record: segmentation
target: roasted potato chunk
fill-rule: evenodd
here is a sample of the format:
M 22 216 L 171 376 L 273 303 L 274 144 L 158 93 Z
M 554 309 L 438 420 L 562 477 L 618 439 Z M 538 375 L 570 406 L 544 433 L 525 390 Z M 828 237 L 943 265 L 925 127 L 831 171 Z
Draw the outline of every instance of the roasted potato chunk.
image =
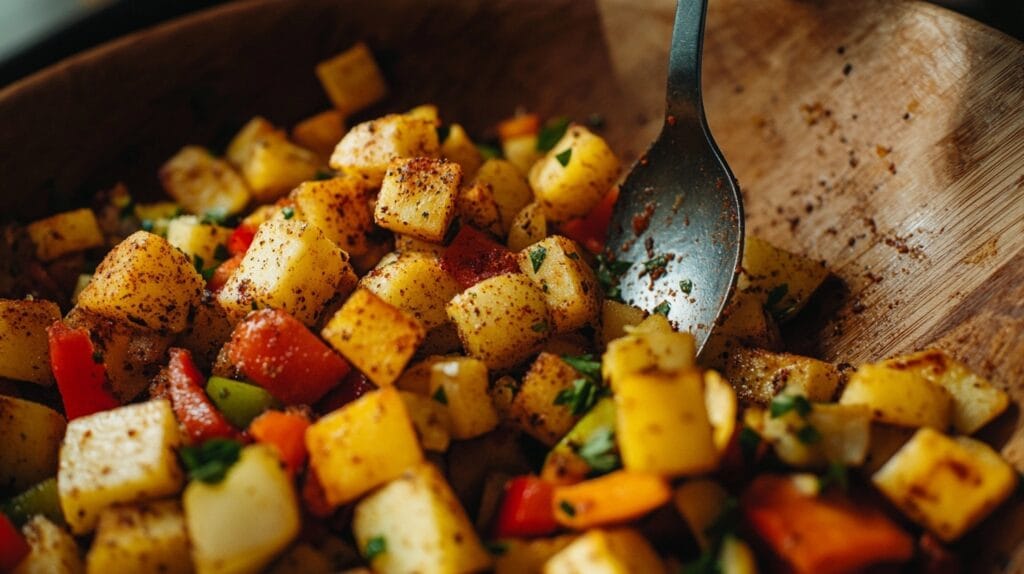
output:
M 388 167 L 377 199 L 374 216 L 378 225 L 395 232 L 434 242 L 442 241 L 455 214 L 456 200 L 462 180 L 462 171 L 458 164 L 444 160 L 418 157 L 404 160 L 397 160 Z
M 345 173 L 361 177 L 366 181 L 367 186 L 373 188 L 381 185 L 388 167 L 394 160 L 419 157 L 438 158 L 440 148 L 435 127 L 432 121 L 403 115 L 393 114 L 354 126 L 338 143 L 331 157 L 330 166 Z
M 316 73 L 325 91 L 337 110 L 345 117 L 382 99 L 387 93 L 387 87 L 382 74 L 369 48 L 364 43 L 357 43 L 352 47 L 328 60 L 323 61 L 316 66 Z
M 551 312 L 555 333 L 567 333 L 596 322 L 600 313 L 601 291 L 593 271 L 583 258 L 582 250 L 573 240 L 555 235 L 544 239 L 521 251 L 518 255 L 520 269 L 543 291 L 547 305 Z
M 30 401 L 0 394 L 0 444 L 4 445 L 0 452 L 0 489 L 19 491 L 54 474 L 57 468 L 58 454 L 65 431 L 66 423 L 63 416 L 49 407 Z
M 114 507 L 106 510 L 100 515 L 94 540 L 87 556 L 87 572 L 91 574 L 105 574 L 110 572 L 127 571 L 143 574 L 190 574 L 193 570 L 189 549 L 189 540 L 181 504 L 174 499 L 144 504 Z
M 102 246 L 105 240 L 94 213 L 86 208 L 61 213 L 33 222 L 26 227 L 27 234 L 35 245 L 37 258 L 43 261 L 51 261 L 64 255 Z
M 291 216 L 282 211 L 282 217 L 294 217 L 299 220 L 308 222 L 322 230 L 327 237 L 352 257 L 366 254 L 369 250 L 369 243 L 366 237 L 374 230 L 372 212 L 369 205 L 369 193 L 359 178 L 339 177 L 326 180 L 303 182 L 290 195 L 294 210 Z
M 604 140 L 581 125 L 571 125 L 558 143 L 541 159 L 530 168 L 529 177 L 530 184 L 547 218 L 554 221 L 561 221 L 585 215 L 598 204 L 615 182 L 619 174 L 620 165 L 618 159 Z
M 815 359 L 787 353 L 775 353 L 761 349 L 738 348 L 729 357 L 725 370 L 725 376 L 737 390 L 738 397 L 745 403 L 767 406 L 774 396 L 784 391 L 802 395 L 812 402 L 827 402 L 832 400 L 842 378 L 840 373 L 834 365 Z
M 60 308 L 53 302 L 41 300 L 12 300 L 0 299 L 0 377 L 29 382 L 47 386 L 53 383 L 49 354 L 47 328 L 61 318 Z
M 251 195 L 245 180 L 236 172 L 230 164 L 213 156 L 208 150 L 197 146 L 186 146 L 161 167 L 159 174 L 161 182 L 166 192 L 189 213 L 200 215 L 208 214 L 233 215 L 243 210 L 250 201 Z

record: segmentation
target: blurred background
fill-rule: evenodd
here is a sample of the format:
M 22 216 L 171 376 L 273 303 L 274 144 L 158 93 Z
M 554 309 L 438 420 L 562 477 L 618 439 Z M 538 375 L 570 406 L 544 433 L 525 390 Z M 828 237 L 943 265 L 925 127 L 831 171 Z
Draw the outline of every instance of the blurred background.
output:
M 0 0 L 0 88 L 67 56 L 133 31 L 197 10 L 226 2 L 231 0 Z M 1024 0 L 933 0 L 940 4 L 983 22 L 1024 41 Z

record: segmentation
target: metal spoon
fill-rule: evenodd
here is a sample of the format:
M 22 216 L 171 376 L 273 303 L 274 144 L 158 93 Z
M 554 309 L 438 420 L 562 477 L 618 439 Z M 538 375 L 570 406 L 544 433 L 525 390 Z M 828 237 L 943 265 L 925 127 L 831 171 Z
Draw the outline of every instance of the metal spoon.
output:
M 701 91 L 701 60 L 706 0 L 678 0 L 669 61 L 666 120 L 658 139 L 634 166 L 622 185 L 609 232 L 608 257 L 624 268 L 627 261 L 632 263 L 619 279 L 622 300 L 650 312 L 665 314 L 678 331 L 687 330 L 694 334 L 699 349 L 703 347 L 734 286 L 743 248 L 744 227 L 742 201 L 736 182 L 711 135 L 704 114 Z

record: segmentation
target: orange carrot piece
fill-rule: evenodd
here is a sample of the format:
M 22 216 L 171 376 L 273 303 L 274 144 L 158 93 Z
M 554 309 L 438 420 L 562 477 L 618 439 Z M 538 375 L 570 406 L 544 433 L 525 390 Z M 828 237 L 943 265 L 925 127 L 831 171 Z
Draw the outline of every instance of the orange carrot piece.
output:
M 537 134 L 539 132 L 540 124 L 539 117 L 535 114 L 524 114 L 511 117 L 499 123 L 497 127 L 500 139 L 504 141 L 518 137 Z
M 271 445 L 278 453 L 290 475 L 294 476 L 304 463 L 308 454 L 305 443 L 305 433 L 310 424 L 309 419 L 303 414 L 293 411 L 287 411 L 283 412 L 270 410 L 263 413 L 251 422 L 248 430 L 249 434 L 255 441 Z
M 556 520 L 564 526 L 579 529 L 624 522 L 637 518 L 668 502 L 671 497 L 671 488 L 663 477 L 653 474 L 621 470 L 576 484 L 556 487 L 553 500 L 553 506 Z

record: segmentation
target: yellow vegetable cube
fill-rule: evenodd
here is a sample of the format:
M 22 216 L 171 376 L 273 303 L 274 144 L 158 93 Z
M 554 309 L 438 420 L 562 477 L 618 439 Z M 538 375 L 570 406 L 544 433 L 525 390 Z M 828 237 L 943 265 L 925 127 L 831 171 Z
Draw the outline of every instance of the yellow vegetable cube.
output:
M 144 231 L 140 231 L 131 235 L 111 250 L 97 268 L 91 282 L 79 295 L 78 306 L 103 316 L 164 332 L 178 333 L 185 329 L 191 314 L 200 301 L 205 284 L 191 260 L 161 237 Z
M 347 116 L 377 102 L 386 96 L 388 89 L 382 74 L 369 48 L 364 43 L 358 43 L 351 48 L 316 66 L 316 73 L 325 91 L 337 110 L 343 115 Z
M 622 303 L 608 299 L 603 299 L 602 303 L 601 324 L 601 343 L 606 346 L 615 339 L 625 336 L 627 332 L 626 328 L 638 325 L 645 317 L 646 313 L 641 309 Z
M 503 233 L 508 233 L 512 227 L 513 222 L 521 211 L 533 202 L 534 195 L 526 179 L 520 171 L 507 160 L 497 159 L 488 159 L 480 168 L 476 175 L 474 183 L 485 186 L 490 190 L 498 209 Z M 531 243 L 543 238 L 543 233 Z M 537 211 L 541 212 L 538 204 Z
M 874 485 L 911 519 L 925 527 L 947 542 L 955 540 L 980 521 L 1012 494 L 1018 483 L 1018 478 L 1012 467 L 987 445 L 966 437 L 950 438 L 930 428 L 922 428 L 871 478 Z
M 326 161 L 330 156 L 334 148 L 344 135 L 346 130 L 344 114 L 336 110 L 327 110 L 303 120 L 294 126 L 291 133 L 292 139 L 299 145 L 317 154 Z
M 502 154 L 521 174 L 528 174 L 531 168 L 537 161 L 541 159 L 542 155 L 537 149 L 537 134 L 525 134 L 501 140 Z
M 698 369 L 687 369 L 672 374 L 655 372 L 636 372 L 619 381 L 615 388 L 615 398 L 617 413 L 617 437 L 624 467 L 628 470 L 655 473 L 672 476 L 700 474 L 715 469 L 719 456 L 705 404 L 703 375 Z
M 423 463 L 412 467 L 380 489 L 367 497 L 356 506 L 352 527 L 358 546 L 365 551 L 371 546 L 377 549 L 369 560 L 374 572 L 383 574 L 416 572 L 423 574 L 476 572 L 488 569 L 492 561 L 462 507 L 442 474 L 431 463 Z
M 46 386 L 53 382 L 50 363 L 47 328 L 62 318 L 60 308 L 53 302 L 42 300 L 12 300 L 0 299 L 0 377 L 35 383 Z
M 806 257 L 780 249 L 759 238 L 748 236 L 745 241 L 741 266 L 742 270 L 737 283 L 738 290 L 754 294 L 777 320 L 783 321 L 793 316 L 802 308 L 813 293 L 827 277 L 829 273 L 824 264 Z
M 725 375 L 736 389 L 738 397 L 745 403 L 767 406 L 775 396 L 784 391 L 805 396 L 811 402 L 827 402 L 832 400 L 842 378 L 840 373 L 834 365 L 815 359 L 787 353 L 775 353 L 761 349 L 738 348 L 732 352 L 726 364 Z
M 511 273 L 488 278 L 472 286 L 453 298 L 447 307 L 447 314 L 459 331 L 459 336 L 467 353 L 481 360 L 491 369 L 498 369 L 512 367 L 538 351 L 552 329 L 552 323 L 543 292 L 527 277 L 520 273 Z
M 291 194 L 295 218 L 309 223 L 321 229 L 325 235 L 352 257 L 366 254 L 369 250 L 367 236 L 374 230 L 372 212 L 368 202 L 369 192 L 359 178 L 340 177 L 327 180 L 303 182 Z
M 377 224 L 392 231 L 434 242 L 442 241 L 455 214 L 456 199 L 462 180 L 461 167 L 456 163 L 428 158 L 414 158 L 394 161 L 387 169 L 377 201 L 374 214 Z
M 580 378 L 580 374 L 571 366 L 556 355 L 543 351 L 535 360 L 510 401 L 508 415 L 513 426 L 549 446 L 558 442 L 575 424 L 579 417 L 573 414 L 569 405 L 556 403 L 560 394 L 572 390 L 574 381 Z
M 577 574 L 587 572 L 595 572 L 621 574 L 664 574 L 666 569 L 658 555 L 647 541 L 635 530 L 628 528 L 620 528 L 609 530 L 595 529 L 587 532 L 550 559 L 544 566 L 543 574 Z
M 189 213 L 200 215 L 208 213 L 231 215 L 242 211 L 250 201 L 251 194 L 245 181 L 228 163 L 212 156 L 208 150 L 195 146 L 186 146 L 163 165 L 159 172 L 160 180 L 166 192 Z
M 3 447 L 0 451 L 0 489 L 7 491 L 20 491 L 54 474 L 58 465 L 58 454 L 66 424 L 63 416 L 49 407 L 30 401 L 0 394 L 0 443 Z
M 399 254 L 389 262 L 380 265 L 361 279 L 360 286 L 372 292 L 386 302 L 415 317 L 427 331 L 449 321 L 444 307 L 460 290 L 459 285 L 445 272 L 441 269 L 438 258 L 430 254 L 419 252 L 406 252 Z
M 774 319 L 756 295 L 736 290 L 728 301 L 719 323 L 711 333 L 701 352 L 700 360 L 702 364 L 712 368 L 724 370 L 733 353 L 744 347 L 759 348 L 775 351 L 781 347 L 781 336 Z
M 605 141 L 582 126 L 572 124 L 558 143 L 540 160 L 531 167 L 529 175 L 530 184 L 546 216 L 551 220 L 560 221 L 583 216 L 598 204 L 615 182 L 619 174 L 619 161 Z
M 210 223 L 203 223 L 197 216 L 189 215 L 173 218 L 168 224 L 166 236 L 168 243 L 182 251 L 195 263 L 202 262 L 204 269 L 211 267 L 218 261 L 225 259 L 227 255 L 226 246 L 233 229 Z
M 431 363 L 429 394 L 431 398 L 447 406 L 451 421 L 451 433 L 453 438 L 463 440 L 481 435 L 494 429 L 498 423 L 498 415 L 488 393 L 489 383 L 487 368 L 484 363 L 476 359 L 463 357 L 452 357 L 437 360 Z
M 463 127 L 458 124 L 451 124 L 447 136 L 440 144 L 440 152 L 442 157 L 458 164 L 462 169 L 464 179 L 471 180 L 475 177 L 483 162 L 481 154 Z
M 705 391 L 705 405 L 707 410 L 709 421 L 712 425 L 714 442 L 716 447 L 720 453 L 725 452 L 729 446 L 735 430 L 738 411 L 738 403 L 736 393 L 732 386 L 718 372 L 707 369 L 704 373 Z
M 869 410 L 861 405 L 815 404 L 810 412 L 804 417 L 793 411 L 779 417 L 772 417 L 766 413 L 760 433 L 767 442 L 773 445 L 776 454 L 783 462 L 796 467 L 826 467 L 830 462 L 848 466 L 860 466 L 867 456 L 871 435 L 871 415 Z
M 576 330 L 597 320 L 601 306 L 601 291 L 593 271 L 583 258 L 583 250 L 573 241 L 562 236 L 555 235 L 546 238 L 521 251 L 518 256 L 520 268 L 544 293 L 547 305 L 551 312 L 556 332 L 562 333 Z
M 167 400 L 154 400 L 126 406 L 75 419 L 69 423 L 60 454 L 58 474 L 58 489 L 63 513 L 73 533 L 82 534 L 92 531 L 102 511 L 116 504 L 145 501 L 176 494 L 182 486 L 183 477 L 176 458 L 176 450 L 182 442 L 177 421 Z
M 257 444 L 243 448 L 239 458 L 219 483 L 211 484 L 196 480 L 190 482 L 183 495 L 184 516 L 192 547 L 192 558 L 198 574 L 213 573 L 258 573 L 287 547 L 298 534 L 301 526 L 299 505 L 292 482 L 272 447 Z
M 410 117 L 428 120 L 436 126 L 440 126 L 441 124 L 440 112 L 437 106 L 433 104 L 423 104 L 413 108 L 405 113 L 405 115 Z
M 251 155 L 255 147 L 263 140 L 268 138 L 283 137 L 283 133 L 263 117 L 255 116 L 240 129 L 228 144 L 225 155 L 226 160 L 239 169 L 243 166 Z
M 529 204 L 520 210 L 511 221 L 508 231 L 507 246 L 514 251 L 519 251 L 547 237 L 547 219 L 540 204 L 535 202 Z
M 897 425 L 913 427 L 926 426 L 941 430 L 948 428 L 952 411 L 952 398 L 946 389 L 912 370 L 891 367 L 884 363 L 863 364 L 850 377 L 839 402 L 848 405 L 864 405 L 871 409 L 873 420 Z
M 188 574 L 192 572 L 192 565 L 189 553 L 189 539 L 181 506 L 177 500 L 167 500 L 147 504 L 115 507 L 105 510 L 100 516 L 94 540 L 87 557 L 87 573 L 92 574 L 104 574 L 123 571 L 144 574 Z
M 66 529 L 53 523 L 42 515 L 37 515 L 23 526 L 22 532 L 31 551 L 12 572 L 12 574 L 79 574 L 85 571 L 79 548 L 74 538 Z
M 338 312 L 332 317 L 322 331 L 322 337 L 378 386 L 388 386 L 394 383 L 425 337 L 425 329 L 416 318 L 386 302 L 368 290 L 360 288 L 353 293 Z
M 574 535 L 562 535 L 551 538 L 521 539 L 502 540 L 504 551 L 495 560 L 495 574 L 541 574 L 545 563 L 555 555 L 578 538 Z
M 341 505 L 356 499 L 371 490 L 398 477 L 407 469 L 419 463 L 424 457 L 412 423 L 399 392 L 393 388 L 385 388 L 367 394 L 320 419 L 307 430 L 306 437 L 311 467 L 322 485 L 327 501 L 333 505 Z
M 249 312 L 257 308 L 275 308 L 285 310 L 307 325 L 315 325 L 330 302 L 346 284 L 354 284 L 355 276 L 346 253 L 331 241 L 319 228 L 305 222 L 281 219 L 269 221 L 260 226 L 240 265 L 217 295 L 217 299 L 232 322 L 238 322 Z
M 602 359 L 602 373 L 604 380 L 609 381 L 613 389 L 617 388 L 618 382 L 632 373 L 653 370 L 669 373 L 694 367 L 696 363 L 696 351 L 694 339 L 690 333 L 677 333 L 663 315 L 654 314 L 648 317 L 636 326 L 627 335 L 609 343 Z
M 260 203 L 268 203 L 276 200 L 302 182 L 313 179 L 321 166 L 321 160 L 315 154 L 288 141 L 284 134 L 276 130 L 254 137 L 251 142 L 246 140 L 251 136 L 244 127 L 229 148 L 237 150 L 237 154 L 232 159 L 248 185 L 254 200 Z
M 456 201 L 457 212 L 461 221 L 478 228 L 487 230 L 496 235 L 502 234 L 501 223 L 497 205 L 489 187 L 477 183 L 460 189 Z
M 425 450 L 440 452 L 446 451 L 450 442 L 452 423 L 450 414 L 446 405 L 431 397 L 406 391 L 399 391 L 421 443 Z
M 104 242 L 103 235 L 94 213 L 90 209 L 85 208 L 57 214 L 34 222 L 26 226 L 26 231 L 36 248 L 36 257 L 43 261 L 50 261 L 64 255 L 102 246 Z
M 336 146 L 330 160 L 330 166 L 345 173 L 362 177 L 370 188 L 381 186 L 388 167 L 394 160 L 421 157 L 438 158 L 440 147 L 435 127 L 432 121 L 404 115 L 393 114 L 353 126 Z

